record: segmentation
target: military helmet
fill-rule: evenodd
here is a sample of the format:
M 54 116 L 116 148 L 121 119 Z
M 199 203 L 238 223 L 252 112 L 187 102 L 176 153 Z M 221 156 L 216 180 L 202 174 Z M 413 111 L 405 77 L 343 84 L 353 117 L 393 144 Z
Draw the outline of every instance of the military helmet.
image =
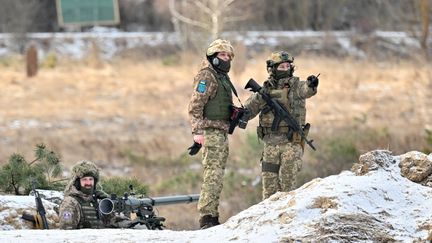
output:
M 276 66 L 281 63 L 287 62 L 289 63 L 293 63 L 294 59 L 294 57 L 288 53 L 284 51 L 279 51 L 277 52 L 273 52 L 270 56 L 268 60 L 266 61 L 267 65 L 267 67 L 272 67 Z
M 93 162 L 89 161 L 84 160 L 77 162 L 72 169 L 72 174 L 73 178 L 79 179 L 87 176 L 91 176 L 97 181 L 99 178 L 99 170 L 96 165 Z
M 215 54 L 216 53 L 224 51 L 229 53 L 233 59 L 234 55 L 234 49 L 230 42 L 226 40 L 222 39 L 215 39 L 208 47 L 206 53 L 207 56 L 211 56 Z

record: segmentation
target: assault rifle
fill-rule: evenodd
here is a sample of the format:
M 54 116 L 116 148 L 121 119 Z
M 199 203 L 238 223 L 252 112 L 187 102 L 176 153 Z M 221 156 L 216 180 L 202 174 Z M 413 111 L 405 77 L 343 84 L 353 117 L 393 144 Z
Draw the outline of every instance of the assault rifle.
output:
M 255 93 L 259 93 L 263 99 L 274 113 L 274 118 L 271 129 L 273 131 L 277 130 L 281 121 L 285 121 L 288 125 L 290 129 L 288 135 L 289 138 L 292 138 L 293 132 L 297 132 L 306 143 L 314 150 L 316 150 L 313 144 L 312 145 L 313 140 L 307 140 L 305 135 L 303 129 L 297 121 L 286 109 L 279 101 L 270 97 L 267 93 L 263 92 L 262 88 L 254 79 L 250 79 L 246 85 L 245 88 Z
M 29 221 L 33 223 L 34 227 L 38 229 L 49 229 L 48 224 L 46 217 L 46 212 L 42 202 L 42 200 L 38 192 L 35 188 L 35 182 L 33 179 L 32 184 L 32 191 L 35 197 L 36 207 L 37 211 L 35 215 L 31 215 L 24 213 L 23 212 L 22 218 Z
M 99 210 L 102 214 L 106 215 L 123 213 L 125 215 L 129 215 L 132 213 L 136 214 L 137 218 L 133 220 L 133 223 L 129 225 L 129 228 L 132 228 L 138 224 L 145 225 L 148 229 L 153 230 L 157 229 L 162 230 L 164 226 L 163 223 L 166 218 L 157 216 L 154 211 L 153 206 L 166 205 L 184 203 L 196 202 L 199 198 L 199 194 L 170 196 L 150 198 L 149 197 L 143 198 L 139 198 L 128 195 L 126 192 L 122 198 L 117 198 L 116 194 L 112 194 L 110 198 L 102 199 L 99 203 Z

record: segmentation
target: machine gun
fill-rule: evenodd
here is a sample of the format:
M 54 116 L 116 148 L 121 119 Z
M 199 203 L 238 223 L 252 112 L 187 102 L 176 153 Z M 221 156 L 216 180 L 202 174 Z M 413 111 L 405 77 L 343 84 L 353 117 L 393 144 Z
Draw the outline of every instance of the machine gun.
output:
M 274 113 L 274 118 L 271 129 L 273 131 L 277 130 L 281 121 L 285 121 L 288 125 L 290 129 L 288 134 L 288 138 L 293 136 L 293 132 L 297 132 L 306 143 L 314 150 L 316 150 L 313 144 L 312 145 L 313 140 L 307 140 L 305 135 L 303 129 L 297 121 L 286 109 L 279 101 L 270 97 L 267 93 L 263 92 L 262 88 L 254 79 L 250 79 L 246 85 L 244 89 L 249 89 L 255 93 L 259 93 L 263 99 Z
M 46 212 L 42 202 L 42 200 L 38 192 L 35 188 L 35 180 L 33 180 L 32 183 L 32 191 L 35 197 L 36 206 L 36 210 L 37 210 L 35 215 L 32 215 L 24 213 L 23 212 L 22 219 L 32 222 L 35 228 L 40 229 L 49 229 L 48 224 L 46 217 Z
M 143 198 L 139 198 L 130 196 L 126 193 L 122 198 L 117 198 L 116 194 L 112 194 L 110 198 L 102 199 L 99 203 L 99 210 L 102 214 L 106 215 L 123 213 L 125 215 L 130 215 L 131 213 L 135 213 L 137 217 L 134 221 L 129 227 L 132 228 L 138 224 L 145 225 L 148 229 L 153 230 L 157 229 L 162 230 L 164 226 L 163 223 L 166 218 L 157 216 L 154 211 L 153 206 L 166 205 L 184 203 L 196 202 L 199 198 L 199 194 L 170 196 L 150 198 L 149 197 Z

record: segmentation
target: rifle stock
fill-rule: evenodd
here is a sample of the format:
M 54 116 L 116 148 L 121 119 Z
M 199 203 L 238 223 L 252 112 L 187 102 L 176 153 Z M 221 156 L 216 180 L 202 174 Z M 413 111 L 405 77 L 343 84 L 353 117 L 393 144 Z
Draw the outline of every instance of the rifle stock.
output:
M 40 229 L 49 229 L 48 222 L 46 216 L 46 212 L 42 202 L 42 200 L 38 192 L 35 188 L 35 182 L 33 179 L 32 184 L 32 190 L 34 194 L 35 198 L 36 208 L 36 215 L 32 216 L 34 215 L 23 214 L 22 218 L 26 220 L 32 221 L 34 224 L 35 228 Z M 33 217 L 33 219 L 30 218 Z

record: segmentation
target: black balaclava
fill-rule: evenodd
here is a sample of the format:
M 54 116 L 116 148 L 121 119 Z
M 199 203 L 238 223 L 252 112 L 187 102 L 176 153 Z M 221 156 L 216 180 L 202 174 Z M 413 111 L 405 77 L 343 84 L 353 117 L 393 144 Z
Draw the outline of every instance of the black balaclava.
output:
M 217 54 L 219 53 L 215 53 L 212 55 L 207 57 L 208 60 L 216 71 L 226 74 L 227 73 L 230 71 L 231 64 L 231 60 L 227 61 L 225 61 L 217 57 Z

